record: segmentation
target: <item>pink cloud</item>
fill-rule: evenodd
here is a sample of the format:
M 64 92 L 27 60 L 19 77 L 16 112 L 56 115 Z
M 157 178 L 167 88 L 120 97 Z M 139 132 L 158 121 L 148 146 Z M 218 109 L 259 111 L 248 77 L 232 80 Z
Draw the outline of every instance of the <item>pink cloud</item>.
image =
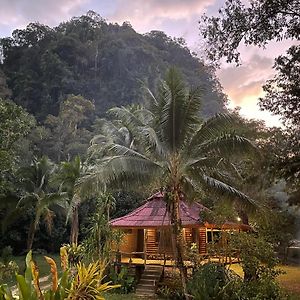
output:
M 121 22 L 128 19 L 134 27 L 139 31 L 149 31 L 149 30 L 159 26 L 167 20 L 182 20 L 189 21 L 193 16 L 197 16 L 198 20 L 199 15 L 204 12 L 205 8 L 213 4 L 216 0 L 184 0 L 186 1 L 178 0 L 146 0 L 148 1 L 134 0 L 129 1 L 123 0 L 117 0 L 116 11 L 108 18 L 114 21 Z
M 6 26 L 9 25 L 15 28 L 25 27 L 29 22 L 36 22 L 36 21 L 52 26 L 56 25 L 67 18 L 69 18 L 82 11 L 82 6 L 89 0 L 65 0 L 61 1 L 57 0 L 46 1 L 40 0 L 27 1 L 19 0 L 1 0 L 0 21 L 0 25 Z
M 258 97 L 262 92 L 261 86 L 262 86 L 264 82 L 274 74 L 272 67 L 273 63 L 272 59 L 268 57 L 255 54 L 245 63 L 241 66 L 237 67 L 234 66 L 230 66 L 226 68 L 223 68 L 218 71 L 218 75 L 221 83 L 232 102 L 236 105 L 241 105 L 246 98 L 257 96 Z

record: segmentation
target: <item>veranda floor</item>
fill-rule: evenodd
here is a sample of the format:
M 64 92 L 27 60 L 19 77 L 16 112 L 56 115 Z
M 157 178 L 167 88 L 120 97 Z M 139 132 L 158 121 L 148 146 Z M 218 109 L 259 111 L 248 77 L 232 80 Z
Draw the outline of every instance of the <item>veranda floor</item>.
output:
M 213 257 L 209 258 L 206 258 L 202 260 L 201 259 L 201 263 L 214 262 L 218 262 L 228 264 L 238 263 L 240 259 L 236 258 L 220 257 Z M 123 264 L 130 264 L 135 266 L 139 265 L 143 265 L 145 264 L 145 260 L 141 258 L 136 258 L 122 257 L 121 262 Z M 146 261 L 146 265 L 164 265 L 164 260 L 158 259 L 147 259 Z M 166 260 L 165 262 L 165 266 L 170 267 L 176 266 L 175 265 L 175 261 L 173 260 Z M 187 267 L 191 267 L 192 266 L 192 262 L 187 260 L 184 262 Z

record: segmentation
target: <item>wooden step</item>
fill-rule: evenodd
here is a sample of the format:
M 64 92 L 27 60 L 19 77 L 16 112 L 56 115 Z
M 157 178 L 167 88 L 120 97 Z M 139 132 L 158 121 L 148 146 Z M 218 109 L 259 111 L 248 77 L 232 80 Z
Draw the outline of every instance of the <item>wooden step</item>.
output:
M 156 288 L 157 284 L 160 279 L 163 270 L 162 266 L 151 265 L 147 265 L 136 288 L 136 296 L 146 299 L 157 299 L 155 295 Z

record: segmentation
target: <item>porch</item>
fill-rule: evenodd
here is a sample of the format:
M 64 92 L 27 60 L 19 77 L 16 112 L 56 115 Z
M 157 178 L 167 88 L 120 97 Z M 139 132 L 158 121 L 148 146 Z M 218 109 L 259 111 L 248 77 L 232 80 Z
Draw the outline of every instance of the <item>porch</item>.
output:
M 128 267 L 135 266 L 158 265 L 165 267 L 175 267 L 176 264 L 174 259 L 169 258 L 165 257 L 147 258 L 143 252 L 133 252 L 129 253 L 125 252 L 119 252 L 119 259 L 115 258 L 115 263 L 118 263 L 122 265 L 127 265 Z M 208 262 L 216 262 L 228 265 L 239 263 L 240 259 L 238 253 L 231 253 L 230 255 L 224 254 L 217 256 L 209 255 L 199 256 L 199 261 L 202 265 Z M 193 262 L 186 257 L 184 261 L 185 267 L 189 268 L 193 267 Z M 117 253 L 115 251 L 115 257 L 117 257 Z M 136 255 L 143 256 L 141 257 L 136 257 Z

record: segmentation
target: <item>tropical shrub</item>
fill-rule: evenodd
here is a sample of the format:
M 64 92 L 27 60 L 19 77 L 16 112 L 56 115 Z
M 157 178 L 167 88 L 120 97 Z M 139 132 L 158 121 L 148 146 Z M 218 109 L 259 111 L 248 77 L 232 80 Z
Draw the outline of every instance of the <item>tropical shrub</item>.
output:
M 64 256 L 67 252 L 63 247 L 61 260 L 64 272 L 62 274 L 59 278 L 55 261 L 51 257 L 44 256 L 51 269 L 51 276 L 52 282 L 51 287 L 44 290 L 41 289 L 39 278 L 39 272 L 38 267 L 32 258 L 32 251 L 29 252 L 26 257 L 26 270 L 24 276 L 18 274 L 16 275 L 17 287 L 17 295 L 14 295 L 11 290 L 7 285 L 0 285 L 0 300 L 13 300 L 17 299 L 28 300 L 60 300 L 64 299 L 75 300 L 83 299 L 88 300 L 104 300 L 103 293 L 113 288 L 118 288 L 120 285 L 110 285 L 110 282 L 102 283 L 106 266 L 103 262 L 94 263 L 87 265 L 80 263 L 76 265 L 75 272 L 73 275 L 67 267 L 67 260 Z
M 234 294 L 237 292 L 233 291 L 238 287 L 241 280 L 231 272 L 224 267 L 225 266 L 220 264 L 214 263 L 208 263 L 199 267 L 188 284 L 188 288 L 190 293 L 194 298 L 198 300 L 220 299 L 235 299 Z
M 0 265 L 0 280 L 4 280 L 3 279 L 12 277 L 18 270 L 19 268 L 16 262 L 12 260 L 11 261 L 12 255 L 12 248 L 9 246 L 5 247 L 4 247 L 1 252 Z
M 122 266 L 120 272 L 115 272 L 117 271 L 113 268 L 110 269 L 109 276 L 110 279 L 113 284 L 118 284 L 119 286 L 119 288 L 115 289 L 114 292 L 118 293 L 127 294 L 133 291 L 135 287 L 136 283 L 135 279 L 134 277 L 129 275 L 128 270 L 126 267 Z
M 72 267 L 76 265 L 81 261 L 84 256 L 84 246 L 80 244 L 77 244 L 73 243 L 71 244 L 66 244 L 63 246 L 66 250 L 68 259 L 68 261 Z
M 173 271 L 169 271 L 165 270 L 165 274 L 164 277 L 163 282 L 160 283 L 157 290 L 157 293 L 161 298 L 166 299 L 170 299 L 174 300 L 178 299 L 184 299 L 183 296 L 183 290 L 182 283 L 180 277 L 178 273 Z

